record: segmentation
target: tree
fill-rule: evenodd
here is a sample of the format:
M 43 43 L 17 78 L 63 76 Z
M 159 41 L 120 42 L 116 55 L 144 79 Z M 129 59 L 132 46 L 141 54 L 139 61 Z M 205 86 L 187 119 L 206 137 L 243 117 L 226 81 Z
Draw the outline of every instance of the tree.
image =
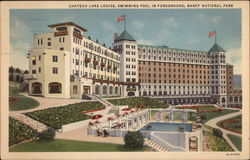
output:
M 15 73 L 20 73 L 22 71 L 17 67 L 15 71 L 17 72 Z
M 49 128 L 45 130 L 40 133 L 39 133 L 38 137 L 40 138 L 38 139 L 45 140 L 53 140 L 55 136 L 55 130 L 53 128 Z
M 125 145 L 126 148 L 137 149 L 141 149 L 143 147 L 144 141 L 143 135 L 142 135 L 140 131 L 132 131 L 134 132 L 127 131 L 129 132 L 125 135 L 124 139 Z
M 13 81 L 14 79 L 13 74 L 10 74 L 9 77 L 9 81 Z
M 29 72 L 30 71 L 26 70 L 25 69 L 24 74 L 29 74 Z
M 13 73 L 14 71 L 14 69 L 12 65 L 10 68 L 9 66 L 9 73 Z
M 89 35 L 88 38 L 89 39 L 91 40 L 91 37 Z
M 103 44 L 104 48 L 106 46 L 104 42 Z
M 99 43 L 98 39 L 96 39 L 96 43 Z
M 22 75 L 20 78 L 20 83 L 23 83 L 24 81 L 24 79 Z
M 223 137 L 223 133 L 220 129 L 214 128 L 213 127 L 212 131 L 215 136 L 222 138 Z
M 20 77 L 18 73 L 16 76 L 16 81 L 19 82 L 20 81 Z

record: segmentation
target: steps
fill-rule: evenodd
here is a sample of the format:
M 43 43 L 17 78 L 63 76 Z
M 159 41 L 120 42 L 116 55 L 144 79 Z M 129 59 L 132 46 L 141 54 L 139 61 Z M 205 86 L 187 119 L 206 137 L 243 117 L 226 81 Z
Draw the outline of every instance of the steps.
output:
M 145 144 L 150 147 L 159 152 L 167 152 L 169 151 L 165 149 L 165 148 L 158 144 L 150 140 L 146 139 L 145 140 Z
M 42 123 L 39 122 L 33 119 L 28 117 L 28 116 L 23 115 L 25 114 L 14 114 L 16 115 L 12 114 L 14 115 L 10 115 L 11 117 L 25 124 L 38 131 L 38 132 L 42 132 L 44 130 L 48 128 L 47 126 Z
M 92 95 L 92 99 L 97 101 L 101 103 L 106 107 L 114 107 L 114 105 L 109 102 L 105 99 L 99 97 L 95 95 Z

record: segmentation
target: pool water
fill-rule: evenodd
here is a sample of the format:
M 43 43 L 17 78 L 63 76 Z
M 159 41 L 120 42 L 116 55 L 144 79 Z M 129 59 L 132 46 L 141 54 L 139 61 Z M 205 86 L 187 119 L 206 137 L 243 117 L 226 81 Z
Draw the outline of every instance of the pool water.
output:
M 179 132 L 179 127 L 183 127 L 184 128 L 184 132 L 191 132 L 192 130 L 192 124 L 184 123 L 173 123 L 157 122 L 151 122 L 149 123 L 138 131 L 147 131 L 146 127 L 148 126 L 152 126 L 151 127 L 148 131 L 157 131 L 174 132 Z

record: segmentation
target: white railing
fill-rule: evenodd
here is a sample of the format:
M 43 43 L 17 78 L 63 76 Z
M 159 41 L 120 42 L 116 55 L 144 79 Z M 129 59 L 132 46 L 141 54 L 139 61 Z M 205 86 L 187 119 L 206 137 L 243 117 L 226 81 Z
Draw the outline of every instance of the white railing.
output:
M 169 143 L 155 135 L 153 131 L 150 135 L 150 140 L 156 143 L 157 144 L 161 145 L 161 146 L 170 151 L 186 151 L 183 147 L 175 146 Z

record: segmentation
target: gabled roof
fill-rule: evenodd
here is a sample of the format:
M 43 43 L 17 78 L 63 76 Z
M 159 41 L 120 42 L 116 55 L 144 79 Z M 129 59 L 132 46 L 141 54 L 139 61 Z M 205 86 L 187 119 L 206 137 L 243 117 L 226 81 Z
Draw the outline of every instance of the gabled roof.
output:
M 113 41 L 116 42 L 125 40 L 128 41 L 137 41 L 125 30 Z
M 212 48 L 207 52 L 227 52 L 225 50 L 216 43 L 212 46 Z

